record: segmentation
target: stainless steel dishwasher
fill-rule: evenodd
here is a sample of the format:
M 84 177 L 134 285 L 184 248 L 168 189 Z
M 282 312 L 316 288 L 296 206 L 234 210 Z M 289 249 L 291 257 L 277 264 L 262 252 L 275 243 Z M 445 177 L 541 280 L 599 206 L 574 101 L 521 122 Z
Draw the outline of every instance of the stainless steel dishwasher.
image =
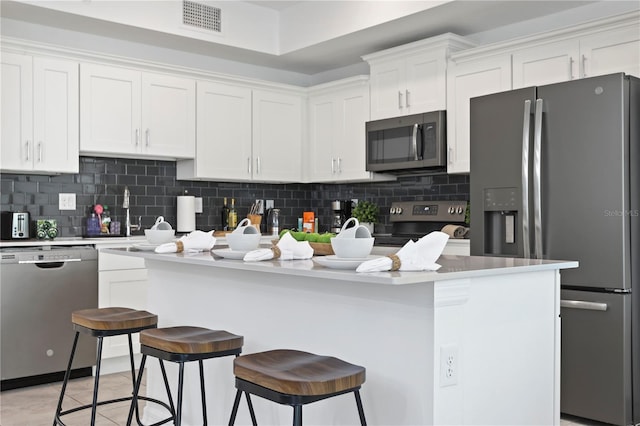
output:
M 90 246 L 44 246 L 0 248 L 0 324 L 2 341 L 0 347 L 0 369 L 2 390 L 62 380 L 67 366 L 74 335 L 70 314 L 75 310 L 98 307 L 98 275 L 97 250 Z M 91 370 L 96 360 L 96 339 L 80 338 L 73 367 L 73 377 L 91 375 Z

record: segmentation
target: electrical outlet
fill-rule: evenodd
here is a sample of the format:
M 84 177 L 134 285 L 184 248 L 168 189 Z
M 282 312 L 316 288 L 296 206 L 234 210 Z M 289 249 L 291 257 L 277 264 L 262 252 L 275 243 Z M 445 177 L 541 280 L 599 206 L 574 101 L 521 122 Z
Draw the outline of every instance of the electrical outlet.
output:
M 76 210 L 76 194 L 74 193 L 59 193 L 59 210 Z
M 259 208 L 257 212 L 255 213 L 260 214 L 264 214 L 265 205 L 264 204 L 264 200 L 260 199 L 256 199 L 256 204 L 259 205 Z
M 459 367 L 458 349 L 457 345 L 445 345 L 440 347 L 440 387 L 456 385 L 458 381 L 458 365 Z
M 270 209 L 274 208 L 274 200 L 266 200 L 265 203 L 265 209 Z
M 357 203 L 358 205 L 358 199 L 351 199 L 353 205 L 354 207 Z

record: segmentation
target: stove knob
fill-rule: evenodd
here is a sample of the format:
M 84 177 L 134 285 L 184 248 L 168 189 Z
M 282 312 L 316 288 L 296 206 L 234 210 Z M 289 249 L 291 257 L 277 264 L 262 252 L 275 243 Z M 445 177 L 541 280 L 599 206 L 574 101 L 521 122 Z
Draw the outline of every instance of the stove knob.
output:
M 455 212 L 455 210 L 453 206 L 450 206 L 448 209 L 448 213 L 450 214 L 454 214 Z
M 396 213 L 396 209 L 395 207 L 391 207 L 390 210 L 390 214 L 394 214 Z
M 458 206 L 456 211 L 458 215 L 459 214 L 462 214 L 463 212 L 464 211 L 462 206 Z
M 396 210 L 396 214 L 402 214 L 403 210 L 401 207 L 397 207 Z

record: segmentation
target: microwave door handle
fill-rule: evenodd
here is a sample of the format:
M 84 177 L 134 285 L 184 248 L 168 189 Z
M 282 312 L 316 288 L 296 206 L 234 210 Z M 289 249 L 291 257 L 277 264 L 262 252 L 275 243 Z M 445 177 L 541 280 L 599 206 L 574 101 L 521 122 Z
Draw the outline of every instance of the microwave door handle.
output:
M 521 190 L 522 196 L 522 233 L 523 255 L 524 258 L 531 258 L 529 224 L 530 219 L 529 216 L 529 147 L 531 111 L 531 100 L 524 100 L 524 106 L 523 132 L 522 137 L 522 162 L 521 166 L 522 180 L 522 186 Z
M 534 123 L 534 136 L 533 169 L 534 178 L 533 180 L 534 216 L 535 254 L 537 259 L 543 259 L 542 237 L 543 233 L 543 228 L 541 214 L 541 150 L 543 102 L 543 99 L 537 99 L 536 102 Z
M 418 125 L 417 123 L 413 125 L 412 140 L 412 149 L 415 161 L 419 160 L 418 152 L 417 147 L 417 139 L 419 128 L 419 123 Z

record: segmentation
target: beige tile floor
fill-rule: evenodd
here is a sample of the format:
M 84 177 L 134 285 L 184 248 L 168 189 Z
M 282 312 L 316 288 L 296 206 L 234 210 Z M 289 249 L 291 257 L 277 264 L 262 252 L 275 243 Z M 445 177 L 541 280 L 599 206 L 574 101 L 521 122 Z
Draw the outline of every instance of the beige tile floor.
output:
M 0 426 L 51 426 L 57 403 L 61 386 L 59 382 L 50 384 L 6 391 L 0 393 Z M 107 399 L 121 397 L 130 394 L 131 384 L 130 373 L 118 373 L 101 376 L 99 395 L 100 399 Z M 91 402 L 93 385 L 93 378 L 79 378 L 71 381 L 67 388 L 64 409 Z M 129 402 L 123 402 L 110 405 L 99 407 L 95 426 L 102 426 L 125 425 L 129 408 Z M 63 420 L 67 426 L 87 426 L 90 422 L 90 409 L 64 416 Z M 606 426 L 606 424 L 568 416 L 563 416 L 561 420 L 561 426 Z M 143 395 L 145 390 L 143 385 L 140 391 Z
M 5 391 L 0 394 L 0 426 L 52 426 L 61 387 L 61 382 Z M 102 376 L 100 380 L 99 391 L 99 399 L 104 400 L 123 397 L 131 395 L 131 373 L 116 373 Z M 63 410 L 68 409 L 91 402 L 93 389 L 93 377 L 73 379 L 68 383 Z M 99 407 L 97 411 L 96 426 L 103 426 L 126 425 L 130 402 L 120 402 Z M 83 410 L 61 417 L 67 426 L 86 426 L 90 424 L 90 410 Z M 145 395 L 144 379 L 141 388 L 141 395 Z M 144 401 L 139 406 L 144 407 Z

